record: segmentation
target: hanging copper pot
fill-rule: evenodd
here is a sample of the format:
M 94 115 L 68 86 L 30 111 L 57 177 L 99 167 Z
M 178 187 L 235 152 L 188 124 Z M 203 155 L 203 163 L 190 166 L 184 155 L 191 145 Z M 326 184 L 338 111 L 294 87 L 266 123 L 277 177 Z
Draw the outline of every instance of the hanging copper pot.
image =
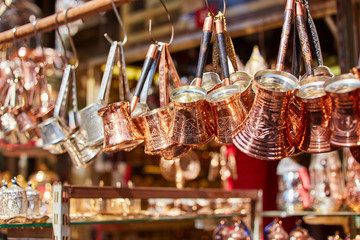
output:
M 330 121 L 330 128 L 331 132 L 330 137 L 330 143 L 336 146 L 345 147 L 357 146 L 360 145 L 360 111 L 359 107 L 360 89 L 360 80 L 351 74 L 342 74 L 326 81 L 324 85 L 325 90 L 330 97 L 332 102 L 332 109 Z
M 300 82 L 299 90 L 295 93 L 295 99 L 301 104 L 300 121 L 298 130 L 294 140 L 296 147 L 302 151 L 310 153 L 320 153 L 332 151 L 336 148 L 329 143 L 330 130 L 329 126 L 331 110 L 331 99 L 326 93 L 323 86 L 324 82 L 330 78 L 328 77 L 312 77 Z
M 253 104 L 255 96 L 255 93 L 252 87 L 252 79 L 250 75 L 245 72 L 241 71 L 238 71 L 231 74 L 230 73 L 230 77 L 231 83 L 240 87 L 241 97 L 241 99 L 245 108 L 247 112 L 249 112 Z
M 207 92 L 204 88 L 200 87 L 202 84 L 202 79 L 209 43 L 211 39 L 213 24 L 213 18 L 209 16 L 205 19 L 204 23 L 201 47 L 200 48 L 199 58 L 194 86 L 183 86 L 175 89 L 170 93 L 170 98 L 174 105 L 172 119 L 172 123 L 169 135 L 173 141 L 183 145 L 188 145 L 194 147 L 198 147 L 207 143 L 211 140 L 213 135 L 212 132 L 213 129 L 212 120 L 208 118 L 209 110 L 205 100 Z
M 21 106 L 17 106 L 11 110 L 11 112 L 14 116 L 18 126 L 19 131 L 25 134 L 30 138 L 28 139 L 36 139 L 40 137 L 40 133 L 37 127 L 37 124 L 35 116 L 31 113 L 30 109 L 30 105 L 26 104 Z
M 286 157 L 292 154 L 294 150 L 293 142 L 289 134 L 289 123 L 287 119 L 287 112 L 289 101 L 292 96 L 292 91 L 298 87 L 298 81 L 293 75 L 275 70 L 263 70 L 255 74 L 254 81 L 257 91 L 254 104 L 243 123 L 233 133 L 233 143 L 242 151 L 250 156 L 260 159 L 269 160 L 278 160 Z

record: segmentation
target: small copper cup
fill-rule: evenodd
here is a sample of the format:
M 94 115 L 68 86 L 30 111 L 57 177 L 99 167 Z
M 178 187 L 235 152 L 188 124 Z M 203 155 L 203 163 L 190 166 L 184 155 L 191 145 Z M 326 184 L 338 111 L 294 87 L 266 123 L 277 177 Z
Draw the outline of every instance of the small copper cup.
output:
M 324 85 L 325 90 L 330 97 L 332 102 L 332 109 L 330 121 L 330 128 L 331 132 L 330 137 L 330 143 L 336 146 L 343 147 L 360 146 L 360 111 L 359 107 L 360 93 L 360 80 L 351 74 L 342 74 L 326 81 Z
M 103 151 L 106 153 L 119 151 L 134 147 L 143 142 L 143 138 L 139 130 L 138 130 L 131 117 L 130 108 L 130 102 L 115 102 L 117 103 L 110 104 L 98 110 L 99 117 L 102 117 L 104 130 L 104 136 Z
M 295 99 L 301 104 L 300 117 L 300 124 L 294 140 L 296 147 L 302 151 L 309 153 L 320 153 L 332 151 L 336 148 L 329 143 L 330 130 L 329 126 L 331 110 L 331 99 L 326 93 L 323 86 L 325 81 L 329 79 L 329 77 L 312 77 L 300 82 L 300 87 L 295 95 Z
M 196 147 L 206 144 L 212 139 L 212 127 L 210 122 L 207 117 L 208 112 L 205 106 L 205 98 L 207 93 L 205 89 L 195 86 L 182 86 L 184 87 L 177 88 L 172 91 L 170 97 L 174 105 L 173 113 L 169 135 L 174 142 L 185 145 Z
M 255 96 L 255 92 L 253 91 L 252 84 L 252 79 L 250 75 L 245 72 L 241 71 L 238 71 L 231 74 L 230 75 L 230 80 L 233 85 L 236 85 L 240 87 L 241 97 L 241 99 L 245 108 L 247 112 L 249 112 L 253 104 Z
M 243 123 L 233 133 L 233 142 L 237 148 L 252 157 L 265 160 L 279 160 L 292 154 L 295 148 L 293 141 L 289 133 L 289 126 L 287 112 L 289 102 L 293 94 L 293 90 L 298 87 L 298 82 L 297 78 L 290 74 L 285 72 L 274 70 L 262 70 L 255 74 L 254 79 L 254 83 L 257 90 L 257 94 L 255 98 L 254 104 Z
M 40 133 L 37 127 L 37 123 L 36 118 L 32 113 L 30 110 L 30 105 L 26 104 L 26 105 L 17 106 L 11 110 L 11 112 L 14 116 L 18 126 L 19 131 L 27 136 L 29 140 L 35 140 L 39 138 L 40 138 Z
M 241 124 L 244 119 L 246 115 L 246 111 L 244 106 L 241 100 L 241 95 L 239 86 L 234 85 L 224 86 L 220 88 L 213 91 L 207 95 L 206 101 L 210 104 L 215 123 L 214 132 L 216 142 L 224 144 L 232 144 L 232 132 Z

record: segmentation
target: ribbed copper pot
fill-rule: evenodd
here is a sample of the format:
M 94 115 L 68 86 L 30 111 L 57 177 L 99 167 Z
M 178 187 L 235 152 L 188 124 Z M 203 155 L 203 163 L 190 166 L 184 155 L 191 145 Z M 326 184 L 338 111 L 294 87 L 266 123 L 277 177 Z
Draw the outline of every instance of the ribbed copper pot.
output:
M 329 126 L 331 110 L 331 99 L 326 93 L 323 86 L 324 82 L 330 78 L 326 77 L 312 77 L 300 82 L 300 89 L 295 93 L 295 98 L 300 104 L 300 124 L 294 140 L 296 147 L 302 151 L 310 153 L 320 153 L 332 151 L 336 148 L 329 143 L 330 130 Z
M 331 132 L 330 137 L 330 143 L 336 146 L 345 147 L 357 146 L 360 145 L 360 107 L 359 103 L 360 97 L 360 80 L 351 74 L 342 74 L 331 79 L 325 82 L 324 86 L 327 93 L 330 97 L 332 102 L 332 109 L 330 123 L 330 128 Z
M 131 118 L 130 107 L 130 102 L 117 102 L 108 105 L 98 110 L 98 115 L 103 118 L 104 135 L 103 152 L 114 152 L 123 150 L 134 147 L 143 142 L 143 137 Z
M 195 86 L 182 86 L 184 87 L 177 88 L 172 91 L 170 97 L 174 105 L 173 113 L 169 135 L 173 141 L 185 145 L 196 147 L 206 144 L 212 139 L 212 127 L 210 122 L 207 117 L 210 113 L 206 107 L 206 103 L 205 98 L 207 93 L 205 89 Z
M 236 147 L 248 155 L 258 159 L 271 160 L 278 160 L 286 157 L 292 154 L 295 148 L 292 139 L 289 135 L 289 124 L 287 116 L 287 111 L 290 99 L 293 95 L 293 90 L 298 87 L 298 82 L 297 78 L 290 74 L 281 71 L 273 70 L 262 70 L 255 74 L 254 79 L 254 83 L 257 90 L 257 94 L 255 98 L 254 103 L 244 122 L 233 132 L 233 142 Z
M 234 85 L 230 85 L 228 86 L 224 86 L 215 90 L 208 94 L 206 100 L 210 104 L 213 118 L 215 123 L 214 130 L 215 141 L 219 143 L 226 144 L 232 144 L 232 132 L 237 129 L 244 119 L 246 115 L 246 111 L 244 106 L 241 100 L 241 95 L 239 86 Z
M 241 97 L 241 99 L 247 112 L 249 112 L 253 104 L 255 96 L 255 94 L 252 88 L 252 79 L 250 75 L 245 72 L 241 71 L 238 71 L 231 74 L 230 73 L 230 77 L 231 83 L 240 87 Z

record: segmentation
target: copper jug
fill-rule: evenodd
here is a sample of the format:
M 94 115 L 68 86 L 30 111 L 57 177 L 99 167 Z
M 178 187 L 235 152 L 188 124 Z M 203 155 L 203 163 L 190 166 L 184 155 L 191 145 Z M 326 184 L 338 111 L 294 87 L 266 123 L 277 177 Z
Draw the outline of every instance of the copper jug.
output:
M 360 111 L 359 107 L 360 93 L 360 80 L 351 74 L 342 74 L 326 81 L 324 85 L 325 90 L 330 97 L 332 102 L 332 109 L 330 121 L 330 128 L 331 132 L 330 137 L 330 143 L 336 146 L 345 147 L 357 146 L 360 145 Z
M 240 87 L 241 97 L 241 99 L 245 108 L 247 112 L 249 112 L 253 104 L 255 96 L 255 93 L 252 87 L 252 79 L 250 75 L 245 72 L 241 71 L 236 71 L 238 72 L 233 72 L 230 76 L 231 83 Z
M 143 136 L 131 117 L 131 113 L 135 110 L 137 104 L 147 75 L 155 58 L 159 47 L 155 44 L 151 44 L 148 49 L 142 70 L 140 77 L 130 104 L 129 102 L 125 101 L 118 102 L 110 104 L 98 110 L 98 115 L 103 119 L 104 135 L 103 152 L 114 152 L 133 148 L 143 142 Z
M 145 153 L 150 154 L 155 154 L 172 149 L 173 150 L 165 155 L 174 154 L 178 154 L 177 148 L 180 150 L 181 155 L 185 152 L 190 151 L 191 147 L 179 144 L 173 141 L 168 135 L 171 124 L 171 114 L 168 105 L 168 83 L 169 81 L 167 72 L 170 67 L 174 67 L 168 48 L 168 44 L 160 43 L 159 44 L 163 45 L 159 65 L 159 76 L 160 108 L 155 109 L 140 116 L 133 120 L 140 123 L 136 124 L 140 127 L 140 130 L 144 137 L 145 141 Z M 175 86 L 180 87 L 181 85 L 179 77 L 175 71 L 170 72 Z M 180 156 L 173 156 L 177 158 Z
M 132 120 L 130 110 L 130 106 L 129 102 L 115 102 L 117 103 L 110 104 L 102 108 L 98 111 L 99 116 L 102 117 L 104 129 L 104 138 L 103 151 L 106 153 L 120 151 L 129 148 L 133 147 L 143 142 L 142 136 L 140 132 Z
M 331 99 L 326 93 L 323 86 L 324 82 L 330 78 L 326 77 L 311 77 L 313 78 L 308 78 L 300 82 L 299 90 L 296 92 L 295 97 L 296 101 L 301 104 L 300 111 L 300 123 L 294 140 L 296 147 L 302 151 L 310 153 L 319 153 L 332 151 L 336 148 L 329 143 L 330 130 L 329 126 L 331 110 Z
M 11 111 L 14 116 L 18 126 L 20 132 L 21 132 L 28 136 L 28 138 L 33 140 L 38 138 L 40 137 L 40 133 L 37 127 L 37 123 L 36 118 L 32 113 L 30 110 L 30 105 L 26 104 L 25 105 L 17 106 L 11 110 Z
M 194 147 L 198 147 L 207 143 L 211 140 L 213 135 L 212 132 L 213 128 L 212 124 L 212 120 L 208 118 L 209 110 L 205 100 L 207 92 L 204 88 L 200 87 L 202 84 L 202 78 L 205 64 L 206 56 L 208 52 L 208 48 L 212 33 L 213 25 L 213 18 L 210 16 L 205 19 L 204 23 L 201 47 L 200 48 L 199 58 L 194 86 L 183 86 L 175 89 L 170 93 L 170 98 L 174 105 L 172 117 L 172 123 L 169 135 L 173 141 L 184 145 L 188 145 Z
M 243 122 L 233 133 L 233 142 L 239 150 L 255 158 L 267 160 L 278 160 L 286 157 L 292 154 L 295 148 L 292 139 L 289 135 L 289 123 L 287 119 L 287 111 L 290 99 L 293 95 L 292 91 L 298 87 L 298 82 L 297 78 L 290 74 L 275 70 L 264 70 L 256 73 L 253 80 L 257 91 L 253 106 Z

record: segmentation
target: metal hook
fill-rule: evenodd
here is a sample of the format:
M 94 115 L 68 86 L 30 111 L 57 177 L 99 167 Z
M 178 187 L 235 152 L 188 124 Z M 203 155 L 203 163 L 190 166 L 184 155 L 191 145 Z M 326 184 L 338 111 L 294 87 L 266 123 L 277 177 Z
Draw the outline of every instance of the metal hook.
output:
M 44 59 L 42 59 L 45 64 L 46 59 L 45 56 L 44 49 L 41 38 L 42 37 L 38 36 L 37 27 L 36 29 L 37 22 L 37 18 L 35 18 L 35 20 L 33 22 L 34 31 L 36 40 L 37 40 L 39 45 L 40 45 L 41 49 L 42 57 Z
M 122 21 L 120 16 L 117 10 L 116 6 L 114 2 L 114 0 L 111 0 L 112 5 L 113 9 L 114 12 L 120 26 L 122 30 L 124 37 L 122 41 L 120 42 L 118 43 L 124 46 L 127 41 L 127 34 Z M 112 45 L 113 40 L 109 37 L 107 33 L 105 33 L 104 36 Z
M 75 57 L 76 62 L 75 63 L 73 66 L 75 69 L 78 67 L 79 63 L 79 61 L 77 53 L 74 42 L 73 41 L 70 30 L 67 19 L 67 14 L 68 10 L 72 7 L 67 8 L 64 12 L 64 22 L 66 26 L 68 32 L 70 44 L 74 55 Z
M 171 26 L 171 37 L 168 43 L 168 45 L 171 45 L 172 41 L 173 43 L 174 35 L 174 26 L 171 20 L 171 17 L 169 12 L 166 6 L 162 0 L 160 0 L 161 3 L 167 14 L 168 20 Z M 154 40 L 152 36 L 151 19 L 149 21 L 149 31 L 150 37 L 153 42 L 157 43 L 158 42 Z
M 61 42 L 64 52 L 64 57 L 61 57 L 62 61 L 66 64 L 68 64 L 68 62 L 66 48 L 64 41 L 59 30 L 59 24 L 57 19 L 58 17 L 59 12 L 57 12 L 55 18 L 56 28 L 55 28 Z
M 209 12 L 214 19 L 215 15 L 212 11 L 208 3 L 208 0 L 204 0 L 207 8 Z M 225 15 L 226 9 L 226 0 L 223 0 L 223 15 Z

